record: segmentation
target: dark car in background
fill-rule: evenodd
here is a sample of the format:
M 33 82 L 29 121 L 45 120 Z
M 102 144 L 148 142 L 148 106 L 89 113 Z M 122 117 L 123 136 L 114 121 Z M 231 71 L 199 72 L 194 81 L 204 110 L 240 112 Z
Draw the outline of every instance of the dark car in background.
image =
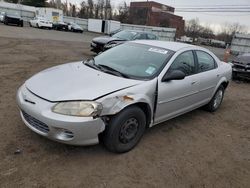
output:
M 243 78 L 250 79 L 250 53 L 245 53 L 241 55 L 238 55 L 232 62 L 233 77 L 234 79 L 239 78 Z
M 67 24 L 63 22 L 53 22 L 52 27 L 53 29 L 63 31 L 68 31 L 68 24 Z
M 5 13 L 3 17 L 3 23 L 6 25 L 15 25 L 23 27 L 23 19 L 16 13 L 17 14 L 13 14 Z
M 68 30 L 74 32 L 78 32 L 83 33 L 83 28 L 77 24 L 73 22 L 67 23 L 68 25 Z
M 127 41 L 138 40 L 158 40 L 158 37 L 155 35 L 149 32 L 133 30 L 124 30 L 119 32 L 118 32 L 111 36 L 103 36 L 94 38 L 91 43 L 91 51 L 98 53 L 106 50 L 123 43 Z

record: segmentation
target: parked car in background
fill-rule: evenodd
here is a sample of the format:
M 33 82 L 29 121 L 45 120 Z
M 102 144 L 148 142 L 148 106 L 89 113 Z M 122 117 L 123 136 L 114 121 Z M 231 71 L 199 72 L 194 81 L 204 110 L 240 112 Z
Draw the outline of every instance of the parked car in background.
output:
M 64 22 L 53 22 L 52 26 L 53 25 L 52 27 L 54 28 L 52 29 L 64 31 L 68 31 L 68 24 L 67 24 Z
M 69 22 L 71 23 L 68 23 L 68 30 L 74 32 L 78 32 L 83 33 L 83 28 L 77 24 L 73 22 Z
M 127 41 L 138 40 L 158 40 L 158 37 L 150 32 L 129 30 L 125 30 L 118 32 L 111 36 L 103 36 L 94 38 L 91 43 L 91 51 L 98 53 L 106 50 L 123 43 Z
M 23 19 L 17 14 L 19 13 L 11 13 L 13 14 L 9 13 L 5 13 L 3 21 L 5 25 L 15 25 L 23 27 Z
M 3 22 L 4 20 L 5 12 L 0 12 L 0 22 Z
M 30 20 L 29 23 L 30 27 L 45 28 L 52 29 L 52 22 L 49 22 L 51 21 L 44 19 L 46 18 L 39 17 L 35 17 L 35 18 Z
M 20 88 L 17 93 L 17 101 L 23 122 L 33 131 L 40 135 L 59 142 L 74 145 L 89 145 L 98 143 L 100 138 L 108 149 L 113 152 L 126 152 L 135 147 L 142 137 L 146 129 L 160 123 L 203 106 L 209 111 L 214 112 L 220 107 L 226 89 L 231 78 L 232 68 L 229 64 L 222 62 L 211 52 L 204 48 L 183 43 L 160 41 L 138 40 L 122 44 L 104 52 L 91 59 L 84 61 L 61 65 L 43 71 L 28 79 Z
M 250 53 L 245 53 L 241 55 L 239 55 L 235 58 L 234 59 L 232 62 L 233 72 L 233 78 L 235 79 L 239 78 L 243 78 L 250 79 Z

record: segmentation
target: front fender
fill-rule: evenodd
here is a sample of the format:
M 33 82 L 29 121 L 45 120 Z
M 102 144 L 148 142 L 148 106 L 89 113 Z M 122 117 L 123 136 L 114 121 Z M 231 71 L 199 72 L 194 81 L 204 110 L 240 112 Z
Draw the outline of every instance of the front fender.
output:
M 142 83 L 126 89 L 113 93 L 100 99 L 97 100 L 102 104 L 103 108 L 101 115 L 102 116 L 109 115 L 113 115 L 118 113 L 125 108 L 131 105 L 137 104 L 139 103 L 143 103 L 147 104 L 150 108 L 151 112 L 152 115 L 153 113 L 154 105 L 155 101 L 156 87 L 157 79 L 153 79 L 155 80 L 146 81 Z
M 151 113 L 153 113 L 152 110 L 153 109 L 151 99 L 147 96 L 140 94 L 125 94 L 127 95 L 118 96 L 107 98 L 104 100 L 102 102 L 103 107 L 102 116 L 107 115 L 113 115 L 118 113 L 125 108 L 131 105 L 137 104 L 139 103 L 143 103 L 147 104 L 150 108 L 151 109 Z

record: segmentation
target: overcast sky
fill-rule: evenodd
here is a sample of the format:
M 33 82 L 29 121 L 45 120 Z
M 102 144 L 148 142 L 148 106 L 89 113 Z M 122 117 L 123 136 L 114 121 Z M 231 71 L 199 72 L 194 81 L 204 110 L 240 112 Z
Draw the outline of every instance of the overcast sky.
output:
M 238 22 L 243 25 L 247 27 L 248 32 L 250 32 L 250 12 L 238 13 L 193 13 L 175 12 L 176 15 L 184 16 L 182 17 L 186 20 L 189 20 L 195 18 L 199 18 L 200 22 L 204 25 L 210 25 L 214 30 L 219 31 L 220 29 L 220 25 L 222 25 L 227 22 L 227 23 L 231 23 Z M 215 0 L 211 0 L 207 1 L 201 0 L 194 0 L 190 1 L 184 0 L 154 0 L 157 2 L 175 7 L 186 7 L 199 6 L 206 7 L 220 5 L 249 5 L 250 8 L 250 0 L 219 0 L 221 1 Z M 115 5 L 117 8 L 124 0 L 115 0 L 111 0 L 112 5 Z M 83 0 L 68 0 L 68 2 L 75 3 L 79 3 Z M 128 3 L 132 1 L 143 1 L 141 0 L 125 0 Z

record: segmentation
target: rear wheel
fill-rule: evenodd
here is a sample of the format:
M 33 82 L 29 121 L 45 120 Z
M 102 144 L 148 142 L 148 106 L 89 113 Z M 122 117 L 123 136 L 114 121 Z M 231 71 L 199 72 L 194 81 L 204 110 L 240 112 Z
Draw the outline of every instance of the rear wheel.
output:
M 223 100 L 224 94 L 224 90 L 225 90 L 223 86 L 221 85 L 217 90 L 210 102 L 205 106 L 205 109 L 210 112 L 213 112 L 217 110 L 220 106 Z
M 113 152 L 120 153 L 127 152 L 134 148 L 140 140 L 143 135 L 144 132 L 146 127 L 146 118 L 144 113 L 139 107 L 133 106 L 125 109 L 111 119 L 110 123 L 107 125 L 103 135 L 103 142 L 107 149 Z

